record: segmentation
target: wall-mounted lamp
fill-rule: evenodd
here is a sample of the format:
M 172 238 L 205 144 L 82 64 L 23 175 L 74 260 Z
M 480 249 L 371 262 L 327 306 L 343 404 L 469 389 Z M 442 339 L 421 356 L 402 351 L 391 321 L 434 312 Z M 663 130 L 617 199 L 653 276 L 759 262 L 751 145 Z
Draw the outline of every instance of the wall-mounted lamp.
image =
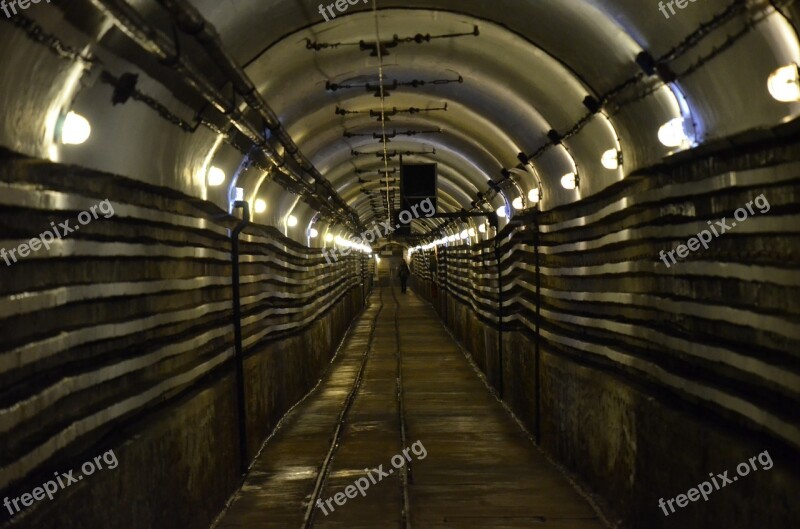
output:
M 72 111 L 69 111 L 57 127 L 59 137 L 62 144 L 79 145 L 85 142 L 91 136 L 91 126 L 88 120 L 83 116 Z
M 658 131 L 658 137 L 660 142 L 667 147 L 678 147 L 689 141 L 689 138 L 684 129 L 684 118 L 674 118 L 660 127 Z
M 211 166 L 207 174 L 207 179 L 208 185 L 213 187 L 222 185 L 225 181 L 226 175 L 224 171 L 218 167 L 215 166 Z
M 579 184 L 579 180 L 577 174 L 570 172 L 561 177 L 561 184 L 564 189 L 570 190 L 574 190 Z
M 781 102 L 791 102 L 800 101 L 800 71 L 797 64 L 792 64 L 778 68 L 770 74 L 767 84 L 769 92 L 774 99 Z
M 614 149 L 609 149 L 602 154 L 601 159 L 601 163 L 606 169 L 613 170 L 617 169 L 621 164 L 621 152 Z

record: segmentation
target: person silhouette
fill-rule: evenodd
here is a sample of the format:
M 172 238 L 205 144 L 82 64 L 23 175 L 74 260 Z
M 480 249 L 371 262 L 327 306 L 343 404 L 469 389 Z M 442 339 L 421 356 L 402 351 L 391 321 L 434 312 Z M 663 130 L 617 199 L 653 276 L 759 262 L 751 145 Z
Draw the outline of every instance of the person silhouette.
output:
M 408 266 L 404 260 L 400 265 L 398 275 L 400 279 L 401 285 L 401 292 L 406 293 L 408 279 L 410 275 L 410 271 Z

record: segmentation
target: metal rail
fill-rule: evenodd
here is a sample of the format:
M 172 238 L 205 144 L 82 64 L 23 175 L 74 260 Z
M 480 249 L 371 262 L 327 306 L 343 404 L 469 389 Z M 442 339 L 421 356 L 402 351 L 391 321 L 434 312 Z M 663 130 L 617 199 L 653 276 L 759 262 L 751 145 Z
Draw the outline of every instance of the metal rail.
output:
M 383 292 L 381 289 L 379 298 L 380 306 L 376 313 L 360 366 L 353 385 L 346 399 L 338 420 L 331 445 L 320 470 L 300 529 L 310 529 L 313 525 L 316 512 L 315 505 L 323 490 L 331 470 L 331 463 L 339 445 L 345 421 L 362 381 L 363 375 L 372 346 L 378 318 L 383 309 Z
M 401 447 L 408 447 L 406 428 L 404 401 L 404 391 L 403 378 L 401 341 L 399 329 L 399 323 L 398 319 L 400 306 L 396 294 L 394 287 L 391 287 L 393 297 L 395 301 L 395 314 L 394 318 L 395 324 L 397 371 L 396 377 L 399 421 L 401 436 Z M 411 529 L 412 525 L 410 517 L 410 500 L 408 487 L 410 482 L 413 482 L 413 478 L 411 462 L 407 459 L 405 465 L 400 469 L 402 496 L 403 494 L 403 511 L 401 515 L 401 524 L 406 529 Z

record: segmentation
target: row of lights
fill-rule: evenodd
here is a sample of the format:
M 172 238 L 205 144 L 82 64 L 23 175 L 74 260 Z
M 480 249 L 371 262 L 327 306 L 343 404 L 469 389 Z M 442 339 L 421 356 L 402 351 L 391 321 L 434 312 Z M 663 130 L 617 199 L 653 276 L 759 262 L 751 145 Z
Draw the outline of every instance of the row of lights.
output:
M 366 254 L 372 254 L 372 249 L 370 246 L 354 242 L 339 236 L 335 236 L 332 240 L 338 245 L 360 251 Z
M 800 102 L 800 67 L 796 64 L 791 64 L 777 69 L 768 77 L 767 87 L 770 94 L 775 100 L 782 102 Z M 663 145 L 669 148 L 676 148 L 691 142 L 691 137 L 687 134 L 685 119 L 681 117 L 677 117 L 662 125 L 658 131 L 658 139 Z M 615 170 L 621 165 L 621 153 L 615 149 L 609 149 L 602 154 L 601 163 L 606 169 Z M 564 189 L 573 190 L 578 186 L 578 176 L 574 173 L 568 173 L 561 177 L 561 184 Z M 529 200 L 533 203 L 538 202 L 538 190 L 531 190 L 530 194 L 536 192 L 536 198 L 529 196 Z M 521 199 L 517 198 L 518 203 L 513 204 L 516 209 L 521 209 Z
M 777 68 L 768 78 L 767 87 L 770 94 L 775 100 L 782 102 L 800 102 L 800 69 L 796 63 Z M 58 134 L 62 144 L 77 145 L 85 143 L 91 135 L 91 125 L 85 117 L 73 111 L 69 111 L 60 123 Z M 658 133 L 659 142 L 668 147 L 678 147 L 690 139 L 685 130 L 684 118 L 678 117 L 671 120 L 660 127 Z M 602 154 L 601 163 L 606 169 L 615 170 L 620 166 L 621 153 L 615 149 L 609 149 Z M 220 168 L 212 165 L 207 174 L 208 186 L 216 187 L 225 184 L 227 174 Z M 474 228 L 462 231 L 459 237 L 455 235 L 441 239 L 421 248 L 426 249 L 448 242 L 455 242 L 460 236 L 462 240 L 474 235 Z M 579 181 L 577 173 L 571 172 L 562 176 L 560 183 L 564 189 L 573 190 L 578 186 Z M 528 193 L 528 200 L 532 203 L 538 203 L 541 198 L 539 188 L 533 188 Z M 266 211 L 267 205 L 263 199 L 256 199 L 254 206 L 255 212 L 260 214 Z M 293 215 L 288 215 L 285 220 L 287 226 L 294 227 L 298 224 L 298 219 Z M 521 210 L 524 206 L 520 196 L 511 201 L 514 209 Z M 497 209 L 498 217 L 505 218 L 508 214 L 505 205 Z M 312 228 L 309 232 L 309 237 L 314 238 L 318 236 L 318 231 Z M 344 246 L 356 244 L 338 237 L 336 242 L 343 241 Z M 485 225 L 481 224 L 478 231 L 485 233 Z M 329 242 L 335 239 L 331 235 Z
M 800 102 L 800 68 L 794 63 L 776 69 L 769 76 L 767 82 L 767 89 L 773 99 L 782 102 Z M 658 132 L 659 141 L 667 147 L 678 147 L 691 140 L 686 132 L 684 118 L 674 118 L 661 126 Z
M 800 102 L 800 67 L 796 64 L 791 64 L 775 70 L 768 78 L 767 87 L 770 94 L 775 100 L 782 102 Z M 671 120 L 660 127 L 658 133 L 658 140 L 667 147 L 678 147 L 691 140 L 686 132 L 684 118 L 679 117 Z M 422 250 L 428 250 L 440 245 L 474 236 L 474 228 L 462 231 L 459 235 L 444 237 L 427 244 L 409 249 L 409 254 Z M 621 152 L 615 149 L 609 149 L 602 154 L 601 163 L 606 169 L 615 170 L 620 166 Z M 569 190 L 574 190 L 579 183 L 578 174 L 571 172 L 563 175 L 560 182 L 563 188 Z M 541 197 L 539 189 L 535 187 L 528 192 L 528 198 L 531 203 L 538 203 Z M 521 197 L 517 197 L 512 202 L 512 207 L 517 210 L 521 210 L 524 206 Z M 498 217 L 505 218 L 509 215 L 505 205 L 496 210 Z M 479 229 L 480 233 L 485 233 L 486 229 L 485 224 L 480 224 Z

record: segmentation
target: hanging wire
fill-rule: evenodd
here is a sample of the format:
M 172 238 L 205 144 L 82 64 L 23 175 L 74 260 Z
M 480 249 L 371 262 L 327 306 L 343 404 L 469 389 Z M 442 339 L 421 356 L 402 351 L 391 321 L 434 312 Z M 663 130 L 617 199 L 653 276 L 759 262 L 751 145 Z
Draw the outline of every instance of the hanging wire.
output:
M 377 0 L 372 0 L 373 13 L 375 26 L 376 52 L 378 57 L 380 104 L 381 117 L 380 117 L 384 158 L 384 168 L 386 172 L 386 193 L 387 215 L 387 220 L 391 225 L 394 204 L 390 197 L 390 188 L 388 174 L 389 167 L 388 164 L 388 151 L 386 133 L 386 112 L 384 82 L 383 59 L 379 30 L 379 26 L 377 6 Z

